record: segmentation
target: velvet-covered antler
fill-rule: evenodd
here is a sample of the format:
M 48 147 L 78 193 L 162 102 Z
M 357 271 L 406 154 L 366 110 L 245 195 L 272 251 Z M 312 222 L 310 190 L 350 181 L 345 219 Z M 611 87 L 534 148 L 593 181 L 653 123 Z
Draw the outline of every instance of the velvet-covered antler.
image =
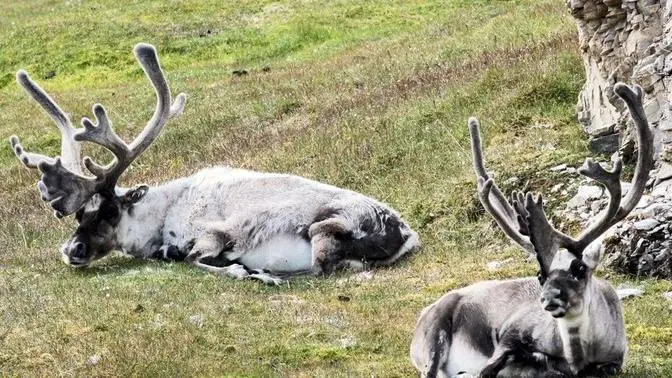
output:
M 474 166 L 477 176 L 479 198 L 485 208 L 493 217 L 504 233 L 528 252 L 535 252 L 543 273 L 547 273 L 556 252 L 559 248 L 565 248 L 577 258 L 581 258 L 583 251 L 587 246 L 633 210 L 643 194 L 650 171 L 653 167 L 653 138 L 642 105 L 642 89 L 638 86 L 631 87 L 619 82 L 613 90 L 625 101 L 636 126 L 639 146 L 639 153 L 631 188 L 625 198 L 621 200 L 622 190 L 620 180 L 622 165 L 620 160 L 616 161 L 612 170 L 606 170 L 589 158 L 577 172 L 598 182 L 606 188 L 610 196 L 609 205 L 597 221 L 575 239 L 559 231 L 550 224 L 543 210 L 543 201 L 540 195 L 535 198 L 531 193 L 513 192 L 510 204 L 506 200 L 484 168 L 478 121 L 474 117 L 469 120 Z
M 10 143 L 17 156 L 28 168 L 38 168 L 42 174 L 38 187 L 44 201 L 49 201 L 58 218 L 74 213 L 97 192 L 113 189 L 121 175 L 128 167 L 157 137 L 168 120 L 182 112 L 186 99 L 186 94 L 179 94 L 171 106 L 171 94 L 164 75 L 160 67 L 155 48 L 147 44 L 137 44 L 134 49 L 136 58 L 156 91 L 157 105 L 154 114 L 143 130 L 129 146 L 112 130 L 112 124 L 103 106 L 99 104 L 93 105 L 93 112 L 96 119 L 95 124 L 87 118 L 82 119 L 83 129 L 73 129 L 69 118 L 47 94 L 23 71 L 17 72 L 17 81 L 42 107 L 58 125 L 62 135 L 61 157 L 53 158 L 25 151 L 16 136 L 10 137 Z M 95 177 L 83 176 L 80 161 L 81 141 L 95 143 L 111 151 L 116 158 L 106 166 L 99 165 L 86 156 L 82 162 Z

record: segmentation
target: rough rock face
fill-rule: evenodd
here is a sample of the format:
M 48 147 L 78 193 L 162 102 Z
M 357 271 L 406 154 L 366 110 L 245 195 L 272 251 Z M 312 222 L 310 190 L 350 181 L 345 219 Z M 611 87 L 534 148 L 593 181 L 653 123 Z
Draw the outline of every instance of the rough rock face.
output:
M 602 239 L 602 244 L 604 255 L 603 264 L 621 273 L 632 274 L 639 276 L 665 278 L 672 278 L 672 181 L 665 181 L 648 194 L 644 195 L 636 207 L 623 222 L 619 223 L 607 232 Z M 600 212 L 608 205 L 608 196 L 599 186 L 584 185 L 579 187 L 578 193 L 571 201 L 563 216 L 572 217 L 582 223 L 588 223 L 598 218 Z M 625 194 L 629 188 L 629 183 L 622 183 Z
M 579 121 L 590 135 L 591 147 L 597 152 L 615 152 L 618 148 L 619 131 L 623 136 L 623 146 L 632 150 L 634 135 L 629 134 L 627 108 L 613 92 L 613 85 L 618 81 L 640 84 L 646 92 L 645 109 L 649 120 L 655 131 L 657 157 L 672 158 L 668 150 L 672 150 L 672 116 L 669 101 L 672 96 L 672 25 L 670 12 L 672 4 L 654 0 L 565 0 L 578 25 L 580 47 L 587 75 L 586 85 L 580 95 L 578 107 Z
M 645 220 L 640 212 L 634 211 L 606 240 L 606 264 L 622 272 L 672 278 L 672 187 L 668 181 L 672 175 L 672 1 L 658 0 L 565 0 L 578 25 L 580 48 L 586 70 L 587 79 L 577 105 L 579 121 L 589 135 L 591 149 L 596 152 L 609 153 L 618 151 L 626 162 L 636 157 L 634 128 L 626 106 L 613 92 L 613 85 L 619 81 L 641 85 L 645 93 L 644 108 L 654 134 L 656 169 L 652 174 L 653 196 L 644 197 L 645 201 L 652 201 L 646 208 L 653 206 L 658 210 L 647 210 Z M 590 210 L 581 212 L 584 221 L 594 217 L 594 212 L 607 202 L 605 197 L 598 203 L 588 204 Z

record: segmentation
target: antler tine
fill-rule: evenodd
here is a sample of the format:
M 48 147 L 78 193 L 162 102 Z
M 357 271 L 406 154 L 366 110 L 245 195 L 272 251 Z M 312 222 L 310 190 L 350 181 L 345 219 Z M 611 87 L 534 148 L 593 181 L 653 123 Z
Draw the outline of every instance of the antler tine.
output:
M 478 193 L 479 199 L 487 212 L 491 214 L 495 221 L 505 234 L 525 250 L 530 253 L 534 253 L 534 246 L 530 243 L 529 239 L 517 230 L 526 229 L 518 221 L 518 215 L 514 209 L 506 200 L 504 196 L 494 182 L 488 175 L 484 165 L 480 135 L 479 126 L 477 119 L 473 117 L 469 119 L 469 127 L 471 138 L 473 162 L 477 177 Z
M 44 90 L 31 79 L 25 70 L 19 70 L 16 75 L 17 82 L 43 109 L 57 125 L 61 133 L 61 156 L 62 164 L 68 169 L 78 174 L 82 173 L 80 162 L 81 145 L 73 139 L 74 129 L 67 115 Z M 53 159 L 44 155 L 26 152 L 20 143 L 19 138 L 15 136 L 11 136 L 10 142 L 15 153 L 19 158 L 23 164 L 30 168 L 36 168 L 40 161 L 44 160 L 53 163 Z
M 472 153 L 474 169 L 478 177 L 482 178 L 485 180 L 489 179 L 490 177 L 485 167 L 482 151 L 482 146 L 478 121 L 475 117 L 471 117 L 468 121 L 472 144 Z M 491 193 L 494 197 L 507 217 L 515 217 L 514 209 L 510 206 L 505 197 L 496 185 L 494 185 Z
M 135 50 L 135 55 L 152 84 L 155 89 L 157 97 L 157 105 L 154 114 L 146 126 L 143 130 L 130 145 L 131 155 L 135 157 L 142 153 L 153 141 L 170 118 L 180 114 L 182 111 L 186 102 L 186 94 L 180 92 L 172 105 L 170 90 L 164 75 L 159 64 L 155 48 L 150 45 L 141 43 L 136 45 Z
M 616 160 L 613 171 L 606 171 L 588 159 L 579 172 L 584 175 L 594 179 L 604 185 L 610 193 L 609 205 L 603 216 L 592 226 L 579 236 L 574 247 L 574 253 L 581 253 L 589 244 L 632 211 L 641 198 L 648 180 L 650 171 L 653 167 L 653 137 L 646 118 L 642 103 L 643 97 L 642 89 L 637 85 L 631 87 L 623 83 L 617 83 L 614 87 L 615 93 L 624 100 L 630 111 L 631 116 L 637 129 L 639 152 L 631 188 L 626 196 L 621 201 L 621 187 L 620 182 L 621 160 Z
M 532 193 L 527 192 L 523 199 L 521 194 L 521 201 L 524 201 L 524 206 L 527 212 L 526 221 L 528 228 L 530 241 L 534 246 L 537 260 L 540 266 L 542 275 L 548 274 L 552 262 L 556 251 L 558 247 L 567 244 L 569 237 L 555 229 L 548 220 L 543 209 L 543 200 L 541 194 L 534 198 Z
M 119 157 L 128 153 L 128 147 L 124 141 L 113 131 L 111 122 L 103 106 L 99 104 L 95 104 L 92 109 L 96 120 L 95 126 L 88 118 L 83 118 L 81 122 L 85 130 L 80 132 L 76 135 L 77 140 L 88 141 L 101 145 L 111 151 L 115 156 Z
M 155 89 L 157 100 L 156 108 L 152 117 L 143 130 L 130 145 L 126 144 L 113 130 L 111 121 L 102 105 L 98 104 L 94 105 L 93 109 L 97 122 L 96 126 L 86 117 L 82 121 L 85 130 L 79 130 L 75 136 L 76 140 L 93 142 L 102 146 L 111 151 L 115 156 L 115 161 L 105 166 L 98 165 L 90 157 L 85 157 L 84 164 L 98 179 L 105 182 L 100 186 L 114 186 L 120 176 L 137 157 L 153 142 L 169 119 L 182 113 L 186 100 L 186 94 L 180 93 L 171 105 L 171 95 L 167 82 L 159 64 L 155 48 L 150 45 L 141 43 L 136 45 L 134 51 L 137 59 Z
M 27 168 L 37 168 L 40 161 L 46 161 L 53 162 L 53 159 L 45 155 L 35 153 L 27 152 L 21 144 L 19 138 L 15 135 L 10 136 L 10 144 L 15 154 L 20 160 Z
M 618 213 L 621 201 L 621 194 L 622 190 L 620 182 L 620 176 L 622 168 L 622 163 L 620 159 L 615 160 L 612 171 L 606 170 L 589 158 L 588 158 L 578 170 L 579 173 L 598 182 L 604 186 L 609 193 L 609 203 L 607 208 L 603 213 L 599 220 L 595 222 L 577 238 L 576 242 L 571 251 L 576 254 L 581 254 L 584 249 L 593 241 L 613 225 L 612 219 Z

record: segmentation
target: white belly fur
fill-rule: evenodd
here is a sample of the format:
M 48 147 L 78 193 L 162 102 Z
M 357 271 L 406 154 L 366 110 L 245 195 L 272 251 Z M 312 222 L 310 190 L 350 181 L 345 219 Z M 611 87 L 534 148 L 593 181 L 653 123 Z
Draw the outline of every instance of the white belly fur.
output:
M 453 341 L 449 352 L 448 375 L 450 377 L 460 372 L 465 372 L 477 376 L 485 365 L 486 365 L 489 358 L 473 348 L 471 346 L 470 340 L 465 336 L 459 333 L 458 333 L 453 336 Z
M 306 240 L 297 235 L 291 235 L 285 234 L 276 236 L 266 242 L 251 250 L 245 252 L 237 259 L 245 266 L 252 269 L 267 269 L 273 272 L 297 272 L 310 270 L 312 265 L 312 257 L 311 244 Z

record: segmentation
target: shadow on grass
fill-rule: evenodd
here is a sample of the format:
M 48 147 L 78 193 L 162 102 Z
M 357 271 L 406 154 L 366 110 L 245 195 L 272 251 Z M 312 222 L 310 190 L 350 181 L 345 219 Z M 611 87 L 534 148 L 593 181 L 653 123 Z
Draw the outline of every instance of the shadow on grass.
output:
M 71 270 L 76 274 L 85 277 L 100 275 L 118 275 L 137 271 L 143 268 L 163 269 L 176 263 L 166 262 L 156 260 L 136 258 L 131 256 L 116 253 L 110 256 L 106 257 L 94 262 L 89 267 L 75 268 Z

